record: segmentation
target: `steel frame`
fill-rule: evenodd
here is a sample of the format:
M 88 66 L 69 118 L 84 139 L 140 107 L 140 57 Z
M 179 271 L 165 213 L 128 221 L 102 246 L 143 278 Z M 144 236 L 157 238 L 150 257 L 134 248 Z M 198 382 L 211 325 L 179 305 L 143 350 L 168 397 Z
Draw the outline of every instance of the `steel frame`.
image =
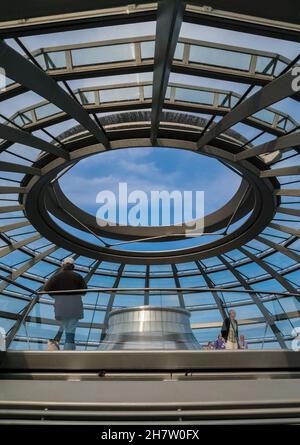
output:
M 300 145 L 299 132 L 287 134 L 289 124 L 296 128 L 297 122 L 286 115 L 275 110 L 273 124 L 259 122 L 252 115 L 287 97 L 299 100 L 299 96 L 291 88 L 291 75 L 290 70 L 279 78 L 275 77 L 276 64 L 280 62 L 287 66 L 291 61 L 275 54 L 229 46 L 178 38 L 182 21 L 300 41 L 300 27 L 295 19 L 299 10 L 295 2 L 287 2 L 284 12 L 278 10 L 272 1 L 272 8 L 263 10 L 259 3 L 235 6 L 234 1 L 227 2 L 225 10 L 224 2 L 212 1 L 213 9 L 203 8 L 197 0 L 188 2 L 160 0 L 157 7 L 148 0 L 129 6 L 125 0 L 114 1 L 114 8 L 108 9 L 110 2 L 101 2 L 101 11 L 95 11 L 96 3 L 89 0 L 78 9 L 79 3 L 73 2 L 74 11 L 60 9 L 56 17 L 50 20 L 46 16 L 62 5 L 55 0 L 48 7 L 43 19 L 33 8 L 33 0 L 26 2 L 29 19 L 21 24 L 10 8 L 14 2 L 5 5 L 0 30 L 1 37 L 29 35 L 57 30 L 82 28 L 107 24 L 130 23 L 157 19 L 156 48 L 154 58 L 141 59 L 141 41 L 151 41 L 153 36 L 125 40 L 135 46 L 137 56 L 130 61 L 81 67 L 72 65 L 72 51 L 88 45 L 76 45 L 44 49 L 31 54 L 31 62 L 1 41 L 0 55 L 8 76 L 15 81 L 0 96 L 0 100 L 5 100 L 28 90 L 34 91 L 46 100 L 42 105 L 50 102 L 62 110 L 58 115 L 38 121 L 33 106 L 21 111 L 14 117 L 16 124 L 0 125 L 0 135 L 5 141 L 0 148 L 4 152 L 13 142 L 41 150 L 42 155 L 33 166 L 0 161 L 0 170 L 7 173 L 18 173 L 26 175 L 22 182 L 9 183 L 9 179 L 0 188 L 1 201 L 9 194 L 20 194 L 20 203 L 0 206 L 0 214 L 7 218 L 1 228 L 2 244 L 0 258 L 18 250 L 28 256 L 28 260 L 14 267 L 0 266 L 7 274 L 0 286 L 3 295 L 19 295 L 16 291 L 8 290 L 11 284 L 22 290 L 18 278 L 25 277 L 43 283 L 43 277 L 33 277 L 29 270 L 40 261 L 56 262 L 51 256 L 63 243 L 64 233 L 55 233 L 54 244 L 37 253 L 26 247 L 49 232 L 42 230 L 34 213 L 37 209 L 46 221 L 44 207 L 36 205 L 49 177 L 53 173 L 83 155 L 125 146 L 148 145 L 152 143 L 200 151 L 239 167 L 245 176 L 247 168 L 257 188 L 265 187 L 261 208 L 265 212 L 257 235 L 251 228 L 248 239 L 243 232 L 229 248 L 237 247 L 245 257 L 241 262 L 228 261 L 217 244 L 215 252 L 221 259 L 223 269 L 230 270 L 236 280 L 235 287 L 242 286 L 262 312 L 261 323 L 266 319 L 282 348 L 287 338 L 277 329 L 274 318 L 264 309 L 263 300 L 251 287 L 251 283 L 264 279 L 259 277 L 247 280 L 236 269 L 242 264 L 256 263 L 283 286 L 289 294 L 296 293 L 297 289 L 285 276 L 290 269 L 277 271 L 264 260 L 275 252 L 280 252 L 297 263 L 293 269 L 299 268 L 300 254 L 288 247 L 300 236 L 299 230 L 271 220 L 275 212 L 300 217 L 298 208 L 286 208 L 279 204 L 282 196 L 300 197 L 299 189 L 280 189 L 277 177 L 299 175 L 300 165 L 270 169 L 262 156 L 276 152 L 278 156 Z M 139 95 L 136 101 L 110 103 L 106 105 L 101 102 L 101 92 L 107 88 L 83 88 L 78 91 L 79 96 L 92 91 L 95 96 L 95 104 L 79 103 L 58 85 L 57 81 L 125 73 L 148 72 L 153 70 L 154 74 L 152 101 L 146 99 L 143 88 L 150 84 L 146 82 L 139 84 Z M 220 106 L 218 98 L 224 91 L 210 90 L 214 97 L 212 106 L 174 101 L 176 89 L 190 86 L 169 84 L 170 71 L 177 73 L 235 81 L 239 83 L 260 85 L 261 90 L 236 106 Z M 190 60 L 189 51 L 193 45 L 249 54 L 250 64 L 247 72 L 229 67 L 206 66 Z M 124 128 L 118 124 L 106 134 L 100 123 L 92 119 L 91 113 L 141 109 L 152 107 L 151 123 L 141 125 L 146 137 L 137 139 L 135 131 L 140 131 L 139 127 Z M 163 108 L 223 116 L 222 120 L 201 137 L 196 145 L 197 130 L 186 125 L 173 127 L 162 122 Z M 174 277 L 176 286 L 180 288 L 180 274 L 176 262 L 183 260 L 193 260 L 196 268 L 210 288 L 212 284 L 209 271 L 196 261 L 195 252 L 191 251 L 189 257 L 174 255 L 174 259 L 161 255 L 147 260 L 143 254 L 133 262 L 148 264 L 144 275 L 147 288 L 152 275 L 150 264 L 172 262 L 170 277 Z M 73 135 L 71 142 L 66 144 L 55 139 L 50 143 L 30 133 L 73 117 L 83 127 L 81 136 Z M 225 131 L 242 121 L 277 137 L 272 141 L 255 147 L 236 140 L 233 134 Z M 25 320 L 42 323 L 51 321 L 30 316 L 31 310 L 39 299 L 33 291 L 34 296 L 19 315 L 2 311 L 0 315 L 17 321 L 9 336 L 10 342 L 18 338 L 18 330 Z M 121 279 L 125 275 L 125 263 L 131 262 L 128 257 L 119 255 L 120 262 L 106 312 L 106 321 Z M 57 50 L 63 51 L 66 56 L 66 68 L 56 69 L 48 63 L 51 59 L 50 53 Z M 260 255 L 255 255 L 242 245 L 253 237 L 267 247 Z M 31 234 L 19 241 L 14 238 L 13 231 L 24 229 L 32 223 L 38 228 L 38 233 Z M 272 62 L 271 71 L 264 75 L 256 70 L 259 57 L 269 57 Z M 283 234 L 283 241 L 275 242 L 268 239 L 266 234 L 259 235 L 266 225 Z M 212 296 L 222 318 L 227 315 L 217 290 L 211 288 Z M 88 281 L 100 268 L 99 252 L 96 253 L 97 261 L 86 270 Z M 298 311 L 276 314 L 277 319 L 298 318 Z M 183 46 L 183 59 L 173 59 L 178 40 Z M 113 42 L 94 42 L 87 47 L 124 43 L 124 38 Z M 37 67 L 32 61 L 43 58 L 45 64 L 45 72 Z M 185 306 L 183 288 L 178 290 L 180 305 Z M 77 240 L 72 240 L 64 246 L 73 251 Z M 82 245 L 77 254 L 90 254 Z M 168 84 L 171 88 L 170 100 L 165 96 Z M 145 304 L 149 303 L 149 288 L 144 295 Z M 233 97 L 241 98 L 228 90 L 228 100 Z M 105 322 L 97 327 L 105 332 Z M 194 324 L 195 330 L 207 327 Z M 211 255 L 214 251 L 207 251 L 204 257 Z M 25 113 L 33 118 L 27 122 Z M 25 220 L 15 222 L 13 218 L 21 218 Z M 256 324 L 258 318 L 249 321 Z

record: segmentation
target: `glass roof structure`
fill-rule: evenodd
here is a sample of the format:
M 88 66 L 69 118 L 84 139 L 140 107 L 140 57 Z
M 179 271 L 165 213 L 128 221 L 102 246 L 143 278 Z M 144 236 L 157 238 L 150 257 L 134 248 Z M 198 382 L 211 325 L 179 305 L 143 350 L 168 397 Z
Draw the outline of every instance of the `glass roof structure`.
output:
M 134 1 L 73 2 L 73 10 L 64 11 L 61 2 L 54 0 L 43 10 L 36 11 L 32 1 L 26 2 L 26 20 L 20 21 L 15 8 L 5 5 L 0 24 L 0 325 L 5 328 L 9 349 L 46 349 L 47 339 L 57 334 L 58 324 L 54 318 L 53 301 L 48 295 L 38 294 L 45 282 L 59 267 L 64 258 L 72 256 L 90 291 L 84 299 L 85 315 L 77 330 L 77 349 L 96 349 L 106 332 L 109 312 L 113 309 L 131 306 L 154 305 L 182 307 L 191 311 L 191 323 L 195 336 L 202 345 L 216 338 L 229 309 L 234 308 L 250 348 L 291 348 L 295 328 L 300 327 L 300 83 L 295 76 L 300 74 L 300 19 L 295 2 L 287 1 L 283 11 L 271 2 L 262 11 L 236 1 L 208 1 L 208 7 L 197 1 L 163 0 L 158 2 Z M 152 146 L 166 149 L 215 160 L 239 179 L 237 188 L 231 198 L 206 216 L 204 235 L 191 238 L 174 226 L 140 227 L 99 227 L 93 214 L 73 202 L 64 190 L 64 179 L 100 157 L 133 150 L 148 150 Z

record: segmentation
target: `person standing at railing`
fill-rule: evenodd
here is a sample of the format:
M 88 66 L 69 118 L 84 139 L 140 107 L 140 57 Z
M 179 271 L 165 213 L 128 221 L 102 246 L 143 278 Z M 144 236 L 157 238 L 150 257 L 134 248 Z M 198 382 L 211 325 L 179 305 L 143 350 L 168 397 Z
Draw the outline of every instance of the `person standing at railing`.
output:
M 244 335 L 240 335 L 239 346 L 239 348 L 244 350 L 248 349 L 248 344 L 246 340 L 245 341 L 245 337 Z
M 239 349 L 238 334 L 238 323 L 236 319 L 236 313 L 232 308 L 229 312 L 229 316 L 226 318 L 224 320 L 221 332 L 223 337 L 225 341 L 225 348 L 228 350 L 234 350 Z
M 221 350 L 225 349 L 225 343 L 223 339 L 221 332 L 218 336 L 217 340 L 214 343 L 214 349 L 217 350 Z
M 65 258 L 62 263 L 61 269 L 52 276 L 46 283 L 44 287 L 44 291 L 49 292 L 49 295 L 54 298 L 55 319 L 60 321 L 62 329 L 65 331 L 65 339 L 64 350 L 75 350 L 75 334 L 78 321 L 84 317 L 83 310 L 82 295 L 85 295 L 85 292 L 80 293 L 64 292 L 52 294 L 50 293 L 54 291 L 66 291 L 86 289 L 86 285 L 85 281 L 81 275 L 73 270 L 75 267 L 73 258 Z

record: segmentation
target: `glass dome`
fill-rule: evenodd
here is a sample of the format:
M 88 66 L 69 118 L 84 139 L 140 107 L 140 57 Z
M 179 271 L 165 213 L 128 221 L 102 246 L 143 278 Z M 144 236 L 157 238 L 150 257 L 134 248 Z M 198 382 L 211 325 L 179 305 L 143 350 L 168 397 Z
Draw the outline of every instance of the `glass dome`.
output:
M 228 310 L 234 308 L 250 349 L 290 348 L 296 328 L 300 327 L 300 242 L 300 160 L 299 91 L 294 68 L 299 68 L 300 42 L 293 23 L 279 30 L 269 21 L 258 27 L 256 23 L 243 23 L 233 16 L 225 26 L 216 12 L 206 12 L 192 2 L 181 8 L 176 1 L 167 11 L 158 9 L 156 3 L 143 2 L 133 6 L 123 2 L 122 6 L 101 10 L 97 19 L 58 23 L 49 19 L 45 27 L 30 23 L 3 34 L 0 44 L 1 75 L 0 96 L 2 104 L 0 119 L 0 196 L 1 230 L 0 267 L 1 271 L 0 326 L 6 330 L 9 349 L 47 349 L 47 339 L 56 336 L 59 326 L 54 317 L 53 298 L 40 292 L 46 280 L 59 268 L 63 259 L 72 255 L 78 272 L 85 278 L 89 291 L 84 298 L 84 319 L 80 321 L 76 336 L 78 350 L 96 350 L 107 330 L 109 314 L 112 310 L 145 305 L 176 307 L 189 310 L 193 333 L 202 346 L 216 339 Z M 207 191 L 210 209 L 203 236 L 189 237 L 182 231 L 179 237 L 171 227 L 144 228 L 117 227 L 109 231 L 97 228 L 87 205 L 74 198 L 92 178 L 93 159 L 101 158 L 101 177 L 104 185 L 117 179 L 109 177 L 114 162 L 123 170 L 121 179 L 129 180 L 133 171 L 148 184 L 156 180 L 154 172 L 172 187 L 183 188 L 184 181 L 192 180 L 193 156 L 207 158 L 206 167 L 211 175 Z M 174 162 L 172 173 L 166 160 L 158 171 L 154 160 L 146 156 L 135 161 L 127 153 L 140 147 L 150 150 L 162 148 L 172 151 Z M 173 27 L 166 29 L 164 20 L 168 14 L 173 17 Z M 186 150 L 186 160 L 181 159 L 182 150 Z M 84 200 L 90 191 L 85 189 Z

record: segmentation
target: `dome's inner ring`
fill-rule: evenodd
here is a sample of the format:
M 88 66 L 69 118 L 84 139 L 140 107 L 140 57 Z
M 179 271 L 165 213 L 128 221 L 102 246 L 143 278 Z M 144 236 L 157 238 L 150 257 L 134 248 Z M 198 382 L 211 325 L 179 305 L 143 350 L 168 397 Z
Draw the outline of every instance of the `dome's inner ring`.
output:
M 182 261 L 188 261 L 192 259 L 209 257 L 217 251 L 227 251 L 238 246 L 251 239 L 265 227 L 273 216 L 276 205 L 274 201 L 272 181 L 260 178 L 256 168 L 249 161 L 234 165 L 251 185 L 255 204 L 251 215 L 238 229 L 218 240 L 199 246 L 166 251 L 126 251 L 118 249 L 112 249 L 95 245 L 79 238 L 64 230 L 56 224 L 50 216 L 47 208 L 45 198 L 50 182 L 64 169 L 71 163 L 60 158 L 53 161 L 53 158 L 49 157 L 49 162 L 44 158 L 44 173 L 43 177 L 30 179 L 27 186 L 30 193 L 26 194 L 24 201 L 26 212 L 32 224 L 40 233 L 44 233 L 48 239 L 65 248 L 92 258 L 105 258 L 110 261 L 119 262 L 127 261 L 131 263 L 160 263 Z M 172 148 L 181 148 L 195 150 L 195 144 L 180 140 L 166 140 L 160 139 L 161 146 L 166 146 Z M 72 160 L 79 160 L 100 151 L 102 147 L 98 146 L 86 147 L 72 153 Z M 134 140 L 117 141 L 115 148 L 126 148 L 136 146 L 148 146 L 145 140 Z M 210 151 L 210 155 L 222 159 L 222 151 L 218 148 L 215 154 Z M 152 144 L 149 139 L 148 144 Z
M 99 224 L 99 220 L 93 215 L 71 202 L 62 189 L 58 181 L 50 183 L 45 195 L 46 207 L 53 215 L 67 224 L 77 229 L 88 232 L 90 231 L 100 236 L 121 240 L 135 240 L 143 238 L 150 238 L 144 242 L 152 242 L 151 237 L 162 237 L 159 241 L 167 241 L 184 239 L 187 228 L 188 222 L 182 225 L 156 226 L 133 226 L 116 224 L 112 225 Z M 247 214 L 253 208 L 254 198 L 250 188 L 248 188 L 247 182 L 243 179 L 238 189 L 235 193 L 223 206 L 204 217 L 204 233 L 211 233 L 225 228 L 232 217 L 234 222 L 236 222 Z M 233 215 L 234 211 L 241 202 L 237 212 Z M 176 238 L 171 236 L 176 234 Z M 81 225 L 79 221 L 84 222 Z M 195 225 L 197 220 L 194 220 Z

